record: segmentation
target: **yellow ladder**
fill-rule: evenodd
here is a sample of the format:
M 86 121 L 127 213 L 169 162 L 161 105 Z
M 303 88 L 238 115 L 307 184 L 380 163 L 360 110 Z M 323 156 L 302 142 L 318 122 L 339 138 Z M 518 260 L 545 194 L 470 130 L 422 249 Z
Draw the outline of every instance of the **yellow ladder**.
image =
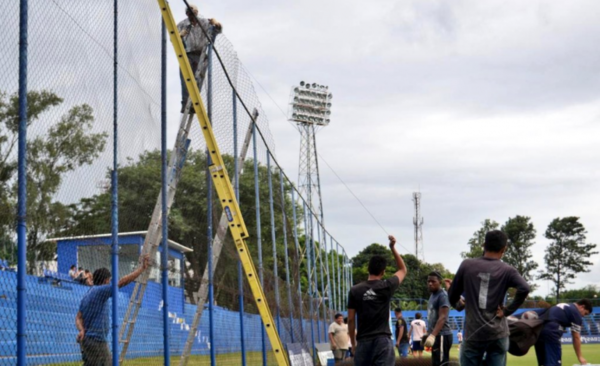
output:
M 173 16 L 168 3 L 164 0 L 158 0 L 162 16 L 178 59 L 179 65 L 203 133 L 212 162 L 209 168 L 216 191 L 228 221 L 230 230 L 258 309 L 278 365 L 283 366 L 289 366 L 288 358 L 276 328 L 265 296 L 249 251 L 244 239 L 249 237 L 244 221 L 220 152 L 205 108 L 201 99 L 199 89 L 195 79 Z

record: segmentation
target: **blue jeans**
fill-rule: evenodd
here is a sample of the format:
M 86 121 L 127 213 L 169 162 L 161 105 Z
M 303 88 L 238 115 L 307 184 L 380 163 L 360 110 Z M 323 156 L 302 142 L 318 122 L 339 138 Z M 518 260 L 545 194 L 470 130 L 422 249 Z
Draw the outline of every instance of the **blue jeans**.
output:
M 460 351 L 460 362 L 461 366 L 478 366 L 483 365 L 483 359 L 485 353 L 485 366 L 505 366 L 507 361 L 507 354 L 509 343 L 508 337 L 495 340 L 485 341 L 479 341 L 467 340 L 462 343 Z
M 363 340 L 359 341 L 355 351 L 354 364 L 356 366 L 393 366 L 395 362 L 394 344 L 390 337 L 379 337 L 371 340 Z
M 409 343 L 405 342 L 407 343 L 400 343 L 398 347 L 398 351 L 401 357 L 405 358 L 408 357 Z

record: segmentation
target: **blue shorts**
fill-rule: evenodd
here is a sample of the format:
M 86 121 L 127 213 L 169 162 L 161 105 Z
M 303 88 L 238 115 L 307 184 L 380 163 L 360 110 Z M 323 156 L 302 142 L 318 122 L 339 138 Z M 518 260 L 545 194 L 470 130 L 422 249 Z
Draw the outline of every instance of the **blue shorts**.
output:
M 538 365 L 549 366 L 561 366 L 562 350 L 560 339 L 562 335 L 562 330 L 558 328 L 558 323 L 550 322 L 545 325 L 535 345 L 535 349 L 538 362 Z
M 413 341 L 412 344 L 412 350 L 415 351 L 423 351 L 424 348 L 422 347 L 421 342 L 422 341 Z

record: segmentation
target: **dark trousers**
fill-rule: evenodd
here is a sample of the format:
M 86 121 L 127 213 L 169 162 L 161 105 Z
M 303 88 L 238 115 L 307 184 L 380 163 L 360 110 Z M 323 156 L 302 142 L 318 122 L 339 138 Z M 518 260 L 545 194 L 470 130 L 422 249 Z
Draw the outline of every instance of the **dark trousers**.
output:
M 538 365 L 549 366 L 560 366 L 562 357 L 562 347 L 561 343 L 562 329 L 559 328 L 559 324 L 555 322 L 549 322 L 544 327 L 535 345 L 535 349 L 538 362 Z
M 395 354 L 393 341 L 388 337 L 380 337 L 370 340 L 359 340 L 355 351 L 354 364 L 356 366 L 393 366 L 395 363 Z
M 196 74 L 197 69 L 201 66 L 207 62 L 207 57 L 205 53 L 197 52 L 192 53 L 187 54 L 191 67 L 193 73 Z M 182 96 L 182 113 L 185 106 L 187 102 L 189 97 L 189 93 L 183 76 L 180 71 L 180 76 Z M 197 80 L 198 88 L 201 89 L 203 81 L 202 74 Z
M 109 350 L 108 345 L 106 341 L 101 341 L 90 338 L 85 337 L 81 344 L 80 343 L 81 348 L 82 358 L 84 366 L 112 366 L 112 356 Z
M 507 353 L 509 344 L 508 336 L 500 339 L 485 341 L 466 340 L 462 343 L 460 353 L 460 362 L 461 366 L 480 366 L 484 364 L 483 361 L 485 354 L 485 365 L 490 366 L 506 366 Z
M 450 352 L 453 340 L 453 335 L 452 334 L 448 335 L 438 335 L 435 340 L 434 344 L 432 348 L 432 366 L 444 366 L 448 365 L 450 356 Z

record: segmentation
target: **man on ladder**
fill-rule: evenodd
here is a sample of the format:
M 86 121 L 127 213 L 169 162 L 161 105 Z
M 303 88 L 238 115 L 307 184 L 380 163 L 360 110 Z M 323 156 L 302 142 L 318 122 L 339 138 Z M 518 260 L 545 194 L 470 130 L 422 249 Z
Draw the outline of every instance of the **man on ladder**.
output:
M 214 19 L 206 19 L 198 16 L 198 7 L 193 5 L 186 9 L 187 18 L 180 22 L 177 26 L 184 44 L 186 53 L 190 63 L 194 75 L 200 65 L 206 65 L 208 61 L 205 50 L 209 43 L 206 34 L 209 34 L 210 25 L 214 26 L 217 33 L 222 32 L 222 27 L 220 23 Z M 182 90 L 181 113 L 184 113 L 185 106 L 189 97 L 189 93 L 186 86 L 184 79 L 180 71 L 181 86 Z M 197 84 L 200 88 L 204 79 L 198 79 Z M 194 114 L 194 109 L 190 107 L 190 114 Z

